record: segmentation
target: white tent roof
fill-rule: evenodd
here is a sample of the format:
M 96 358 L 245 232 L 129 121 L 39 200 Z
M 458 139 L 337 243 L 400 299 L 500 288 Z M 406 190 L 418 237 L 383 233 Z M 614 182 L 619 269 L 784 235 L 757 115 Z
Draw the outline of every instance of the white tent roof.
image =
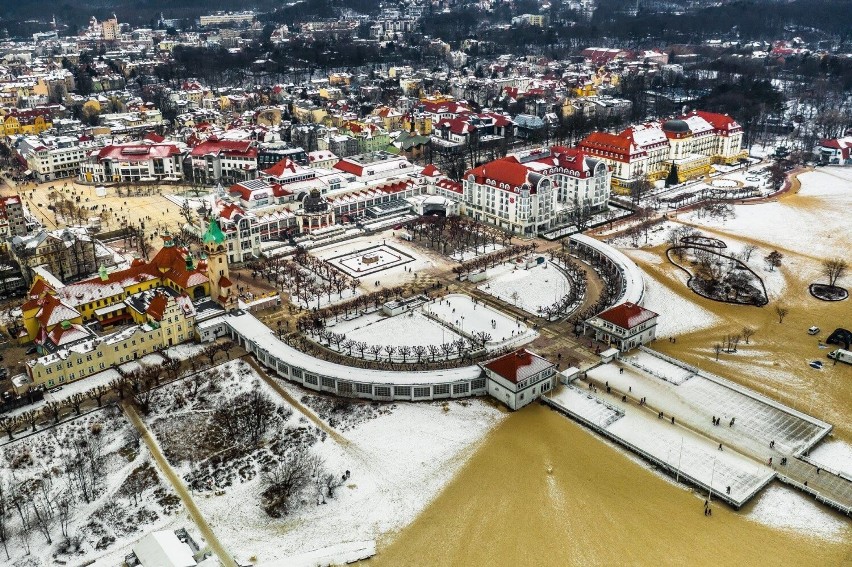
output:
M 195 567 L 197 564 L 193 557 L 192 549 L 185 543 L 181 542 L 173 531 L 164 530 L 148 534 L 144 537 L 133 547 L 133 551 L 143 567 Z

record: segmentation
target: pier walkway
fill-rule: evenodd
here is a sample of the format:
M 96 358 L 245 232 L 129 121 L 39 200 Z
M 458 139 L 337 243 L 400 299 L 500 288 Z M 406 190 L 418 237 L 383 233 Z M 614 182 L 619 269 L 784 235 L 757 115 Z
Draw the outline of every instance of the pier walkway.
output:
M 643 347 L 609 364 L 598 365 L 588 370 L 583 379 L 566 386 L 549 396 L 546 403 L 669 472 L 739 508 L 774 478 L 798 489 L 847 515 L 852 515 L 852 480 L 838 472 L 822 468 L 808 460 L 807 453 L 831 432 L 831 425 L 786 406 L 739 385 Z M 643 397 L 647 401 L 643 406 L 638 403 Z

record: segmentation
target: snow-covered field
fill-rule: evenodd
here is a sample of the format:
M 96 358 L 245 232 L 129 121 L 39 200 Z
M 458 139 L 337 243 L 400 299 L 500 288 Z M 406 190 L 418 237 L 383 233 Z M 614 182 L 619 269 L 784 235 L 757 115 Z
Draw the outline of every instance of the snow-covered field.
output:
M 204 390 L 204 398 L 209 406 L 257 386 L 270 396 L 286 417 L 252 458 L 240 457 L 236 471 L 211 474 L 217 488 L 195 494 L 195 501 L 227 549 L 240 558 L 262 565 L 289 557 L 350 542 L 369 541 L 401 528 L 411 521 L 454 475 L 474 447 L 504 416 L 502 412 L 479 400 L 423 404 L 395 404 L 376 406 L 387 411 L 366 412 L 365 419 L 349 423 L 343 436 L 336 438 L 318 430 L 303 413 L 296 411 L 266 386 L 249 366 L 233 361 L 217 367 L 221 374 L 218 391 Z M 312 490 L 303 492 L 297 507 L 279 519 L 270 518 L 261 506 L 260 496 L 265 487 L 262 470 L 271 451 L 288 451 L 291 444 L 301 444 L 324 461 L 325 469 L 337 476 L 350 470 L 350 476 L 332 498 L 328 496 L 321 505 Z M 163 431 L 175 431 L 181 412 L 169 410 L 155 418 L 154 428 L 162 442 Z M 192 461 L 182 458 L 176 467 L 184 476 L 199 470 L 212 470 L 212 459 Z M 191 422 L 199 417 L 202 406 L 186 407 Z M 298 400 L 307 393 L 287 383 L 286 387 Z
M 345 334 L 346 338 L 371 345 L 410 346 L 437 346 L 457 340 L 463 336 L 483 332 L 492 335 L 486 346 L 492 350 L 509 344 L 516 346 L 532 341 L 539 335 L 523 323 L 504 313 L 478 302 L 464 294 L 452 294 L 430 301 L 410 311 L 389 318 L 376 311 L 354 319 L 338 321 L 329 327 L 333 332 Z M 416 361 L 416 356 L 409 355 L 406 360 L 410 362 Z M 395 354 L 393 360 L 402 361 L 400 354 Z M 375 355 L 366 353 L 365 358 L 374 359 Z M 446 324 L 427 316 L 427 312 Z M 360 356 L 359 352 L 353 352 L 353 356 Z
M 191 522 L 179 513 L 183 507 L 169 485 L 160 476 L 145 445 L 139 441 L 132 427 L 115 406 L 84 416 L 4 446 L 0 476 L 6 497 L 21 493 L 24 503 L 22 511 L 31 528 L 21 531 L 21 514 L 10 509 L 7 519 L 8 549 L 12 559 L 2 564 L 35 567 L 56 563 L 81 565 L 96 561 L 100 565 L 119 565 L 136 541 L 148 532 L 161 529 L 194 528 Z M 67 516 L 67 528 L 61 528 Z M 48 506 L 45 495 L 52 501 Z
M 485 332 L 491 335 L 490 345 L 498 345 L 508 341 L 514 344 L 522 344 L 532 340 L 539 334 L 513 317 L 474 300 L 469 296 L 461 294 L 450 294 L 437 301 L 432 301 L 422 307 L 449 324 L 457 326 L 467 333 Z M 557 270 L 550 270 L 551 274 Z
M 757 238 L 805 255 L 826 258 L 838 255 L 836 236 L 848 230 L 849 218 L 843 212 L 848 211 L 852 184 L 852 170 L 848 168 L 826 167 L 802 174 L 798 178 L 802 185 L 797 196 L 812 198 L 807 206 L 795 206 L 789 201 L 780 201 L 735 207 L 735 217 L 722 220 L 705 217 L 699 220 L 694 212 L 685 218 L 691 221 L 710 227 L 719 227 L 728 232 L 746 237 Z
M 495 243 L 496 244 L 486 244 L 474 250 L 473 248 L 469 248 L 462 251 L 457 251 L 451 254 L 449 258 L 462 262 L 470 260 L 502 249 L 503 245 Z
M 552 305 L 568 293 L 571 284 L 567 278 L 548 261 L 528 269 L 519 267 L 512 263 L 504 264 L 488 271 L 488 280 L 477 288 L 509 304 L 514 305 L 533 315 L 538 316 L 540 309 Z
M 417 346 L 439 345 L 456 340 L 461 336 L 437 322 L 428 318 L 419 309 L 411 312 L 392 317 L 382 318 L 346 332 L 346 338 L 365 342 L 369 345 Z M 337 326 L 332 328 L 339 332 Z M 413 356 L 408 358 L 413 361 Z

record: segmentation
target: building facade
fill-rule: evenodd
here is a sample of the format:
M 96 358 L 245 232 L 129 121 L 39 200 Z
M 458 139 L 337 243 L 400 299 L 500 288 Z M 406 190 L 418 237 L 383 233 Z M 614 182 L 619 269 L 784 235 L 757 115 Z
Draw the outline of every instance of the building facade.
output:
M 572 216 L 580 212 L 588 214 L 604 209 L 610 196 L 610 172 L 604 162 L 578 150 L 555 146 L 550 148 L 502 158 L 467 171 L 463 181 L 463 190 L 465 214 L 517 234 L 534 235 L 571 222 Z
M 583 151 L 607 163 L 612 170 L 612 183 L 614 188 L 621 192 L 627 191 L 632 183 L 643 178 L 653 181 L 665 179 L 672 182 L 680 183 L 709 173 L 713 164 L 732 164 L 747 157 L 747 151 L 742 149 L 743 129 L 734 119 L 727 115 L 698 111 L 693 111 L 687 114 L 671 120 L 634 125 L 617 134 L 594 132 L 581 141 L 578 147 Z
M 182 163 L 184 152 L 174 144 L 135 144 L 111 145 L 91 153 L 87 160 L 81 163 L 78 179 L 81 183 L 94 184 L 101 183 L 178 182 L 184 179 Z
M 633 303 L 626 302 L 608 309 L 591 318 L 584 323 L 584 333 L 591 332 L 596 340 L 607 343 L 623 352 L 651 342 L 655 340 L 658 314 Z
M 556 375 L 555 365 L 543 358 L 525 349 L 521 349 L 504 355 L 480 365 L 487 377 L 487 391 L 489 395 L 504 403 L 512 410 L 516 410 L 532 402 L 543 394 L 552 390 L 556 385 Z

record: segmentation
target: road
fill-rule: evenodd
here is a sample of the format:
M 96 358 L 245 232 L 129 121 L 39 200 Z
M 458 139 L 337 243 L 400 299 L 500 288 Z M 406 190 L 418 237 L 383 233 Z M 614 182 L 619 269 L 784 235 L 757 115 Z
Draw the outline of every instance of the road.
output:
M 222 565 L 226 567 L 237 567 L 235 560 L 226 550 L 201 513 L 183 482 L 165 458 L 156 440 L 136 410 L 131 404 L 124 402 L 121 406 L 129 420 L 138 431 L 149 450 L 155 462 L 185 506 L 200 532 L 213 552 L 217 555 Z

